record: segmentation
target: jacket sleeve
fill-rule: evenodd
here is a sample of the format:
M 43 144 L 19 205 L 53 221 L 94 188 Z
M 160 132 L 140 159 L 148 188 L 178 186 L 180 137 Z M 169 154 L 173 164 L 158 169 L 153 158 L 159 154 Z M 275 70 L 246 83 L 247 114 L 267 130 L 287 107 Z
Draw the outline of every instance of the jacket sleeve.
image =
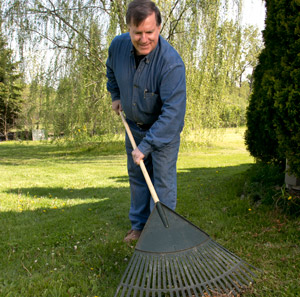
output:
M 185 67 L 182 61 L 173 65 L 166 70 L 162 75 L 160 86 L 160 95 L 162 102 L 162 111 L 156 122 L 151 127 L 144 138 L 138 146 L 139 150 L 146 156 L 154 150 L 159 150 L 172 141 L 175 137 L 179 135 L 183 128 L 186 105 L 186 90 Z
M 114 72 L 114 61 L 113 56 L 114 42 L 112 42 L 108 52 L 108 58 L 106 62 L 106 75 L 108 80 L 107 83 L 107 89 L 110 93 L 111 95 L 112 101 L 119 100 L 120 100 L 120 92 L 119 88 Z

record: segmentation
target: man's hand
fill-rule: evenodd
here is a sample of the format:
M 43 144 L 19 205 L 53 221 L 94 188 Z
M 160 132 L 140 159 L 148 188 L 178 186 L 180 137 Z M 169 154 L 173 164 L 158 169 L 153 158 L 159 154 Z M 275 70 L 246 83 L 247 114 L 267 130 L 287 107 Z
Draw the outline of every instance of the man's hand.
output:
M 112 108 L 116 113 L 118 116 L 119 114 L 122 110 L 121 102 L 120 100 L 116 100 L 112 102 Z
M 132 156 L 135 164 L 139 165 L 141 160 L 143 160 L 144 156 L 145 157 L 143 153 L 137 148 L 136 149 L 132 151 Z

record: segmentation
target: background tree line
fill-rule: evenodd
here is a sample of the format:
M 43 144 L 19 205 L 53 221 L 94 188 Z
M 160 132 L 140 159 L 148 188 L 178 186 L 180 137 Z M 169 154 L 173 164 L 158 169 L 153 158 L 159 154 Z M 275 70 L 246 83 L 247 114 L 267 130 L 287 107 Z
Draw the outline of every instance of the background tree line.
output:
M 16 126 L 16 122 L 21 111 L 22 104 L 21 91 L 22 87 L 21 76 L 17 70 L 17 63 L 12 62 L 12 51 L 6 48 L 6 44 L 0 30 L 0 136 L 7 140 L 9 131 Z
M 105 64 L 108 46 L 115 35 L 127 31 L 125 16 L 128 0 L 72 0 L 66 1 L 54 0 L 8 0 L 0 6 L 2 29 L 8 40 L 13 40 L 14 47 L 18 49 L 18 56 L 21 61 L 20 69 L 29 80 L 24 81 L 22 97 L 23 102 L 17 123 L 21 129 L 43 128 L 57 135 L 62 134 L 74 136 L 79 130 L 91 135 L 113 132 L 123 128 L 112 114 L 110 97 L 106 90 Z M 200 0 L 167 0 L 156 2 L 161 10 L 163 19 L 162 34 L 180 53 L 185 63 L 187 71 L 187 87 L 188 99 L 185 131 L 198 130 L 204 128 L 245 125 L 245 113 L 251 88 L 251 79 L 246 79 L 247 69 L 256 65 L 258 54 L 262 47 L 258 29 L 251 26 L 241 26 L 242 0 L 218 0 L 214 1 Z

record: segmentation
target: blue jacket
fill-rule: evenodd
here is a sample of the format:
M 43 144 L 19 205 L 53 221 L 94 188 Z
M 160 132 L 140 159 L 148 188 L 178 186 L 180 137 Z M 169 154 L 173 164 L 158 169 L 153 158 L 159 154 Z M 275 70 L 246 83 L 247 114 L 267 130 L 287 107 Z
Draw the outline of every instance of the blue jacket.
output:
M 138 147 L 141 152 L 146 156 L 153 151 L 161 148 L 172 141 L 175 137 L 179 135 L 183 128 L 186 105 L 186 91 L 185 68 L 184 64 L 181 58 L 174 48 L 165 40 L 160 35 L 157 47 L 144 58 L 136 70 L 133 48 L 129 33 L 126 33 L 114 38 L 109 49 L 109 55 L 106 63 L 107 69 L 107 90 L 111 93 L 112 101 L 121 99 L 121 104 L 127 118 L 134 122 L 142 124 L 153 124 L 147 132 L 145 137 Z

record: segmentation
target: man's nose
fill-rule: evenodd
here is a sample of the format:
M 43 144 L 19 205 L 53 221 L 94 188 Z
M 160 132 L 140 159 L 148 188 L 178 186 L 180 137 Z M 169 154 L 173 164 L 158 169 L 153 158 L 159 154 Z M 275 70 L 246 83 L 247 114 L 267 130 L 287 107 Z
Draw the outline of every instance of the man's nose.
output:
M 141 38 L 141 42 L 146 42 L 147 40 L 147 38 L 146 33 L 142 33 Z

